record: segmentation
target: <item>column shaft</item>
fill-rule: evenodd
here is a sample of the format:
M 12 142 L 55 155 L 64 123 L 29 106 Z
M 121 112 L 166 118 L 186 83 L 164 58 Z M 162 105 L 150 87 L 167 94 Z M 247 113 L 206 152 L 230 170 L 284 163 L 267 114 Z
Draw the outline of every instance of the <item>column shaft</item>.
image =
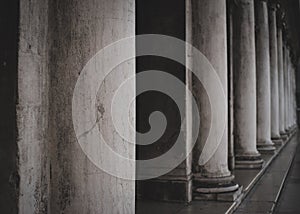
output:
M 105 71 L 105 59 L 113 63 L 114 54 L 120 56 L 126 53 L 135 54 L 135 43 L 131 43 L 126 50 L 120 51 L 116 48 L 114 52 L 108 51 L 110 55 L 104 54 L 105 57 L 98 57 L 97 53 L 107 46 L 121 39 L 135 36 L 135 1 L 114 1 L 73 0 L 69 1 L 58 1 L 49 8 L 49 25 L 48 30 L 50 35 L 49 80 L 51 84 L 49 92 L 50 96 L 48 121 L 49 133 L 49 151 L 51 155 L 51 175 L 50 202 L 49 213 L 135 213 L 135 181 L 117 176 L 101 170 L 99 163 L 106 163 L 111 155 L 106 153 L 102 148 L 99 137 L 87 138 L 98 128 L 105 140 L 107 146 L 114 149 L 115 154 L 130 159 L 135 159 L 135 140 L 131 143 L 125 141 L 118 133 L 115 125 L 112 121 L 112 100 L 118 89 L 125 81 L 135 74 L 135 59 L 128 60 L 128 64 L 121 64 L 112 71 Z M 127 101 L 135 96 L 135 82 L 125 93 L 120 104 L 124 109 Z M 126 171 L 127 175 L 135 176 L 136 165 L 132 164 L 125 168 L 117 163 L 111 162 L 113 167 L 118 167 L 120 172 Z M 74 117 L 75 113 L 78 121 L 82 121 L 80 133 L 85 133 L 78 137 Z M 127 118 L 129 123 L 135 128 L 136 115 L 130 113 Z M 87 62 L 87 67 L 95 68 L 88 74 L 96 75 L 92 79 L 83 69 Z M 123 127 L 129 139 L 134 139 L 127 128 L 128 124 L 124 124 Z M 86 150 L 77 142 L 85 138 Z M 79 90 L 74 90 L 76 84 L 84 80 Z M 92 128 L 89 124 L 93 119 L 92 114 L 97 116 Z M 131 113 L 135 113 L 135 104 L 129 107 Z M 91 112 L 89 106 L 95 104 L 95 112 Z M 103 77 L 105 84 L 101 84 L 99 74 Z M 93 89 L 97 89 L 95 96 L 91 96 Z M 80 97 L 75 98 L 76 92 L 80 91 Z M 91 61 L 95 63 L 95 66 L 89 66 Z M 105 72 L 109 72 L 109 75 L 104 76 Z M 100 70 L 98 65 L 104 65 Z M 88 158 L 92 155 L 95 159 Z M 73 105 L 75 99 L 77 105 Z M 24 213 L 34 213 L 35 211 Z M 79 77 L 83 74 L 84 78 Z
M 293 66 L 291 62 L 290 77 L 290 94 L 289 96 L 290 100 L 289 102 L 290 106 L 290 126 L 292 130 L 293 121 L 292 123 L 292 113 L 293 109 L 292 102 L 293 97 L 292 94 L 293 96 L 292 91 L 292 83 L 293 75 L 292 77 L 293 71 Z
M 283 52 L 282 33 L 282 28 L 281 23 L 278 23 L 277 28 L 277 34 L 278 60 L 278 78 L 279 98 L 279 128 L 280 134 L 284 140 L 285 138 L 286 140 L 285 129 L 285 125 L 284 127 L 285 122 L 284 111 L 284 87 L 283 68 Z
M 284 122 L 284 126 L 286 134 L 288 131 L 288 116 L 289 112 L 288 105 L 288 86 L 289 88 L 288 79 L 288 50 L 287 45 L 284 45 L 284 78 L 284 107 L 285 105 L 284 112 L 285 112 L 284 117 L 285 117 Z
M 279 131 L 279 105 L 278 78 L 278 68 L 277 70 L 278 64 L 277 48 L 276 23 L 276 5 L 272 3 L 271 2 L 269 9 L 269 24 L 270 46 L 270 66 L 271 74 L 270 72 L 271 80 L 271 137 L 274 143 L 276 143 L 281 144 L 282 142 Z
M 296 122 L 295 124 L 295 117 L 296 119 L 295 112 L 296 107 L 295 102 L 295 92 L 296 94 L 295 85 L 295 69 L 293 66 L 292 75 L 292 81 L 291 85 L 292 89 L 292 112 L 291 110 L 292 116 L 292 129 L 294 130 Z
M 259 0 L 255 2 L 255 11 L 256 33 L 256 73 L 257 95 L 257 145 L 260 152 L 273 152 L 275 149 L 273 142 L 271 140 L 271 98 L 270 91 L 271 93 L 270 78 L 270 63 L 269 40 L 268 14 L 267 3 L 264 1 Z
M 229 158 L 228 156 L 229 161 L 228 165 L 230 170 L 234 170 L 235 166 L 234 142 L 234 132 L 233 134 L 234 126 L 234 107 L 233 102 L 234 104 L 233 81 L 233 30 L 233 19 L 232 15 L 233 9 L 232 1 L 227 2 L 227 19 L 228 27 L 227 25 L 228 46 L 228 54 L 229 52 L 228 59 L 228 64 L 229 62 L 228 69 L 228 79 L 229 89 L 228 93 L 229 101 L 229 119 L 228 123 L 229 125 L 229 129 L 228 134 L 229 132 L 228 153 Z
M 193 34 L 193 44 L 205 55 L 212 65 L 217 73 L 223 86 L 224 93 L 227 97 L 227 47 L 226 14 L 226 0 L 196 0 L 192 2 L 192 7 L 194 11 L 192 19 L 195 26 Z M 215 153 L 209 161 L 202 166 L 198 166 L 195 175 L 194 185 L 196 186 L 195 190 L 196 198 L 203 193 L 216 193 L 231 192 L 238 189 L 238 185 L 232 182 L 233 178 L 228 168 L 228 139 L 227 126 L 220 144 Z M 206 142 L 206 138 L 209 129 L 211 125 L 219 126 L 216 124 L 211 124 L 210 104 L 206 93 L 199 84 L 195 84 L 194 87 L 200 111 L 201 125 L 197 145 L 195 149 L 201 150 L 205 143 L 209 144 L 210 142 Z M 227 106 L 219 105 L 219 108 L 223 108 L 227 109 Z M 211 86 L 214 87 L 215 83 L 211 81 Z M 194 61 L 193 65 L 198 66 L 196 61 Z M 210 19 L 206 17 L 214 17 L 214 19 Z M 194 157 L 198 161 L 199 157 Z
M 297 128 L 297 114 L 296 109 L 297 111 L 296 95 L 296 71 L 295 69 L 297 68 L 294 68 L 293 73 L 293 128 Z
M 254 0 L 237 0 L 235 3 L 235 7 L 233 13 L 233 18 L 234 22 L 233 29 L 233 38 L 234 44 L 233 48 L 234 58 L 234 115 L 235 123 L 234 127 L 236 159 L 236 168 L 261 168 L 263 161 L 256 147 L 256 72 L 255 49 L 254 15 Z
M 291 130 L 292 126 L 291 117 L 292 119 L 292 115 L 291 113 L 292 109 L 291 98 L 292 100 L 291 94 L 292 96 L 291 87 L 291 80 L 292 66 L 291 59 L 289 55 L 289 60 L 288 64 L 289 62 L 288 71 L 288 85 L 289 83 L 288 88 L 288 107 L 289 111 L 288 118 L 288 126 L 290 132 Z

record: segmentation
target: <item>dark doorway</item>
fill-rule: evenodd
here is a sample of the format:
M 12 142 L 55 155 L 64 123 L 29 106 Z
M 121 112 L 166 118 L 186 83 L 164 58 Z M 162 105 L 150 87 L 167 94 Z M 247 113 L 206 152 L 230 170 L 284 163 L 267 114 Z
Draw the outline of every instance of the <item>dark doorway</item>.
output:
M 159 140 L 150 145 L 145 146 L 137 145 L 136 150 L 136 160 L 146 160 L 160 156 L 170 149 L 174 143 L 180 131 L 181 119 L 178 108 L 172 98 L 160 92 L 154 91 L 149 91 L 138 95 L 136 105 L 137 119 L 136 124 L 138 132 L 145 133 L 150 130 L 149 117 L 154 111 L 161 111 L 165 116 L 168 124 L 164 133 Z M 171 36 L 179 39 L 185 41 L 186 30 L 185 29 L 185 15 L 186 13 L 184 0 L 150 0 L 136 0 L 136 35 L 147 34 L 159 34 Z M 155 56 L 143 56 L 136 59 L 136 72 L 138 73 L 149 70 L 156 70 L 166 72 L 173 75 L 185 84 L 185 67 L 179 63 L 166 58 Z M 137 199 L 158 199 L 164 197 L 157 186 L 153 186 L 147 181 L 137 181 L 136 192 Z M 137 81 L 136 86 L 137 94 L 139 94 L 140 86 L 144 83 Z M 183 100 L 185 99 L 185 90 L 179 92 Z M 136 51 L 139 55 L 139 44 L 137 41 Z M 185 49 L 179 51 L 185 58 Z M 138 176 L 140 169 L 137 167 L 136 172 Z M 154 89 L 156 81 L 153 81 Z M 139 143 L 138 137 L 136 142 Z
M 0 8 L 0 20 L 1 24 L 0 43 L 0 95 L 1 99 L 0 112 L 0 177 L 0 209 L 2 213 L 17 213 L 18 192 L 19 180 L 17 165 L 18 157 L 17 159 L 16 126 L 16 112 L 17 92 L 18 50 L 18 39 L 19 17 L 19 0 L 11 0 L 9 1 L 1 1 Z

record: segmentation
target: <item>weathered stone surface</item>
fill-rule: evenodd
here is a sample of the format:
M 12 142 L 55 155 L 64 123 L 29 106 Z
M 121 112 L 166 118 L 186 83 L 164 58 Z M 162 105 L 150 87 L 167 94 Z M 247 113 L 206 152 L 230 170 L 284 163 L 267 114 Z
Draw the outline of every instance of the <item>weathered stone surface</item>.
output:
M 105 173 L 96 167 L 83 152 L 77 142 L 72 123 L 72 99 L 74 87 L 81 71 L 90 58 L 103 48 L 113 42 L 135 34 L 135 6 L 133 0 L 102 0 L 98 1 L 92 0 L 83 1 L 79 0 L 57 0 L 51 2 L 49 9 L 49 29 L 51 45 L 50 50 L 50 90 L 49 115 L 51 154 L 51 200 L 50 209 L 52 213 L 134 213 L 135 187 L 134 181 L 124 180 Z M 130 61 L 115 68 L 102 87 L 98 97 L 97 106 L 108 105 L 107 100 L 101 100 L 103 93 L 111 98 L 111 94 L 118 84 L 127 78 L 126 74 L 134 74 L 135 70 L 134 62 Z M 107 138 L 112 140 L 109 145 L 116 151 L 132 159 L 135 159 L 135 146 L 124 142 L 117 137 L 117 133 Z M 102 119 L 98 125 L 105 132 L 109 132 L 113 127 L 103 125 Z M 87 111 L 83 108 L 77 114 L 83 118 Z M 130 173 L 135 173 L 135 165 L 130 168 L 121 170 L 126 170 Z M 129 97 L 135 91 L 128 91 Z M 99 154 L 99 160 L 106 157 Z M 110 163 L 114 167 L 119 167 L 114 163 Z M 93 84 L 88 87 L 98 87 Z
M 21 0 L 20 3 L 20 34 L 19 45 L 18 68 L 18 94 L 17 119 L 18 139 L 19 161 L 20 184 L 19 203 L 19 213 L 45 213 L 48 211 L 50 174 L 49 165 L 50 157 L 49 150 L 48 131 L 49 80 L 48 59 L 48 38 L 47 34 L 48 30 L 48 1 L 44 0 L 40 1 L 36 0 L 30 2 Z
M 134 213 L 135 182 L 117 178 L 102 171 L 91 163 L 79 146 L 74 132 L 72 120 L 72 99 L 74 87 L 81 70 L 90 58 L 106 45 L 118 40 L 135 34 L 135 16 L 134 1 L 130 0 L 98 1 L 52 1 L 49 5 L 47 0 L 39 1 L 26 1 L 20 0 L 20 36 L 18 64 L 18 87 L 19 99 L 17 109 L 17 116 L 20 185 L 19 206 L 19 213 Z M 114 70 L 114 76 L 107 80 L 103 90 L 108 93 L 127 77 L 123 75 L 118 75 L 122 70 L 131 75 L 135 72 L 134 60 L 121 65 Z M 135 158 L 135 151 L 134 144 L 128 145 L 115 139 L 112 146 L 118 151 L 130 158 Z M 135 173 L 135 165 L 127 169 L 129 173 Z M 134 91 L 128 91 L 128 96 L 132 95 Z M 98 99 L 100 103 L 102 98 L 100 93 Z M 84 111 L 77 113 L 84 115 Z M 107 125 L 105 129 L 111 129 Z

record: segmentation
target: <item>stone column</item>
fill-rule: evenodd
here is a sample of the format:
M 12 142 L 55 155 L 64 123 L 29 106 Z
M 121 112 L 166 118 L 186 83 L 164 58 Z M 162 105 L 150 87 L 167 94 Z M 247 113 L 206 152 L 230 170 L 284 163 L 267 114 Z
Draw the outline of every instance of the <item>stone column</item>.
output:
M 291 132 L 292 130 L 292 77 L 293 67 L 292 63 L 290 63 L 289 76 L 289 126 Z
M 278 78 L 279 98 L 279 128 L 280 134 L 283 140 L 286 140 L 287 137 L 285 133 L 285 128 L 284 123 L 285 125 L 284 108 L 284 87 L 283 68 L 283 52 L 282 33 L 282 26 L 281 13 L 279 10 L 278 14 L 277 25 L 277 41 L 278 61 Z
M 291 71 L 292 65 L 291 67 L 291 62 L 289 62 L 290 64 L 289 63 L 288 78 L 288 82 L 289 86 L 288 91 L 288 104 L 289 112 L 288 119 L 289 127 L 289 131 L 291 131 Z
M 194 10 L 192 19 L 195 27 L 193 34 L 193 44 L 205 55 L 212 65 L 217 73 L 223 86 L 223 90 L 227 96 L 227 52 L 226 17 L 226 0 L 195 0 L 191 2 Z M 233 183 L 232 181 L 234 177 L 228 169 L 228 139 L 227 126 L 220 143 L 220 144 L 215 153 L 209 161 L 203 165 L 197 167 L 194 180 L 195 190 L 194 195 L 196 199 L 221 199 L 219 194 L 231 192 L 232 193 L 239 189 L 237 184 Z M 204 147 L 204 143 L 208 144 L 214 142 L 206 142 L 207 131 L 211 125 L 219 126 L 216 124 L 211 124 L 211 118 L 209 101 L 206 93 L 199 84 L 194 86 L 196 95 L 200 111 L 201 124 L 199 136 L 196 149 L 200 149 Z M 220 105 L 217 107 L 227 109 L 228 106 Z M 197 61 L 193 61 L 193 66 L 199 66 Z M 216 83 L 211 82 L 211 86 L 214 87 Z M 209 19 L 206 17 L 214 17 L 213 19 Z M 199 157 L 193 157 L 198 159 L 200 164 Z
M 296 100 L 295 93 L 296 95 L 295 80 L 295 67 L 293 67 L 292 74 L 292 81 L 291 85 L 292 89 L 292 112 L 291 110 L 292 116 L 292 130 L 294 131 L 296 127 L 296 122 L 295 120 L 296 116 L 295 112 L 296 106 Z
M 228 112 L 229 112 L 228 122 L 229 126 L 228 131 L 229 136 L 228 149 L 228 155 L 229 163 L 228 161 L 229 168 L 230 170 L 234 170 L 235 166 L 235 162 L 234 143 L 234 131 L 233 133 L 234 127 L 234 107 L 233 102 L 234 104 L 233 81 L 233 54 L 234 56 L 233 49 L 233 19 L 232 15 L 233 11 L 233 1 L 227 1 L 227 19 L 228 27 L 227 25 L 228 46 L 228 64 L 229 62 L 228 69 L 228 80 L 229 88 L 228 86 L 229 92 L 228 90 L 229 104 L 229 108 Z
M 234 75 L 234 108 L 235 110 L 234 115 L 235 123 L 234 128 L 236 159 L 236 168 L 261 168 L 263 163 L 261 156 L 256 147 L 256 100 L 256 71 L 255 52 L 254 7 L 254 0 L 236 0 L 233 12 L 233 18 L 234 22 L 233 27 L 233 39 L 234 43 L 233 47 L 234 59 L 233 63 Z
M 295 71 L 296 73 L 296 67 L 293 71 L 293 129 L 296 129 L 297 127 L 297 111 L 296 113 L 297 109 L 296 96 L 296 75 Z
M 288 128 L 290 133 L 292 130 L 292 118 L 291 120 L 292 116 L 291 112 L 292 110 L 292 106 L 291 102 L 292 98 L 291 86 L 291 82 L 292 76 L 291 77 L 293 66 L 291 60 L 291 56 L 289 56 L 289 60 L 288 64 L 289 62 L 288 71 L 288 107 L 289 111 L 288 116 Z
M 289 87 L 288 76 L 288 58 L 289 50 L 288 52 L 288 47 L 285 43 L 284 50 L 284 96 L 285 114 L 285 118 L 284 123 L 285 131 L 287 134 L 289 130 L 288 126 L 289 128 L 288 118 L 289 120 L 289 106 L 288 91 Z
M 286 81 L 285 90 L 285 97 L 286 107 L 285 124 L 285 128 L 286 132 L 290 134 L 289 131 L 290 133 L 290 74 L 289 76 L 290 70 L 290 53 L 288 47 L 286 47 L 286 54 L 285 59 L 286 57 L 285 68 L 286 66 L 285 75 L 285 79 L 286 77 L 285 83 Z
M 289 49 L 288 61 L 287 64 L 288 62 L 287 69 L 287 82 L 288 86 L 287 91 L 287 101 L 288 107 L 287 105 L 288 111 L 288 116 L 287 120 L 288 126 L 288 130 L 290 133 L 291 129 L 291 124 L 290 119 L 291 115 L 290 110 L 291 112 L 291 94 L 290 87 L 291 81 L 290 83 L 291 79 L 291 71 L 292 67 L 291 60 L 291 49 Z
M 276 4 L 271 2 L 270 4 L 269 2 L 269 25 L 270 47 L 270 67 L 271 73 L 270 71 L 271 81 L 271 137 L 274 143 L 279 144 L 283 143 L 282 142 L 281 137 L 279 131 L 279 104 L 278 77 L 278 68 L 277 70 L 278 62 L 277 50 L 276 21 Z
M 257 101 L 257 146 L 260 152 L 274 152 L 275 149 L 274 144 L 271 140 L 271 98 L 270 91 L 271 93 L 270 78 L 270 63 L 269 40 L 269 32 L 268 13 L 267 2 L 262 0 L 255 0 L 255 11 L 256 33 L 256 67 Z
M 99 67 L 109 61 L 111 65 L 123 56 L 134 55 L 135 51 L 134 41 L 125 43 L 129 46 L 123 51 L 116 50 L 105 54 L 102 58 L 95 54 L 107 46 L 122 39 L 135 36 L 135 0 L 110 1 L 76 0 L 65 1 L 61 0 L 50 5 L 49 12 L 50 56 L 49 63 L 50 92 L 49 108 L 49 138 L 51 158 L 51 193 L 50 213 L 135 213 L 135 181 L 111 174 L 98 167 L 100 163 L 106 163 L 112 155 L 103 151 L 106 146 L 100 146 L 100 137 L 94 134 L 99 130 L 105 140 L 107 146 L 124 158 L 135 159 L 135 141 L 129 143 L 118 134 L 111 118 L 111 107 L 110 102 L 122 84 L 135 74 L 135 60 L 130 60 L 126 63 L 120 64 L 111 71 Z M 112 165 L 118 167 L 119 173 L 124 172 L 131 176 L 135 176 L 135 165 L 122 166 L 111 161 Z M 122 106 L 127 107 L 125 103 L 135 97 L 135 88 L 133 84 L 131 89 L 125 91 L 122 98 Z M 135 114 L 128 114 L 127 120 L 131 122 L 132 127 L 135 127 Z M 124 123 L 122 130 L 129 134 L 129 124 Z M 78 142 L 84 140 L 86 154 Z M 105 77 L 105 84 L 101 84 L 100 79 Z M 86 64 L 89 73 L 82 70 Z M 134 112 L 135 104 L 129 107 Z M 136 138 L 130 134 L 131 139 Z M 94 62 L 93 66 L 88 62 Z M 81 87 L 75 87 L 79 83 Z M 104 74 L 109 71 L 109 75 Z M 80 123 L 80 129 L 77 128 Z

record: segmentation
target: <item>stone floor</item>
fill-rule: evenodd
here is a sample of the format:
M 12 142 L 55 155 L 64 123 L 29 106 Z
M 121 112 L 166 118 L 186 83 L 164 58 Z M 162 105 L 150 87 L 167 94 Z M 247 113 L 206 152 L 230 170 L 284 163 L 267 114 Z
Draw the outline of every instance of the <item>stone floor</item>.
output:
M 150 201 L 137 201 L 136 206 L 136 213 L 139 214 L 157 213 L 172 214 L 190 214 L 201 213 L 205 214 L 240 213 L 272 213 L 279 198 L 279 194 L 283 188 L 283 190 L 276 211 L 278 213 L 287 213 L 281 210 L 290 210 L 286 207 L 291 205 L 292 212 L 286 212 L 289 213 L 300 213 L 299 208 L 292 206 L 293 205 L 297 204 L 295 195 L 298 191 L 292 188 L 296 185 L 300 186 L 300 149 L 298 149 L 299 158 L 297 160 L 297 155 L 293 165 L 294 169 L 289 175 L 287 180 L 287 184 L 283 185 L 285 179 L 292 164 L 292 162 L 299 140 L 298 136 L 294 136 L 286 145 L 277 149 L 277 153 L 274 155 L 263 155 L 265 162 L 265 167 L 261 170 L 236 170 L 234 173 L 236 177 L 236 181 L 244 187 L 244 199 L 233 203 L 229 202 L 195 201 L 189 204 L 156 202 Z M 286 202 L 286 201 L 290 201 L 290 205 Z
M 272 213 L 276 204 L 278 201 L 279 194 L 282 188 L 287 174 L 290 167 L 299 141 L 297 137 L 294 137 L 282 150 L 278 156 L 271 164 L 269 168 L 268 167 L 261 179 L 256 183 L 255 187 L 251 190 L 247 196 L 237 209 L 235 213 L 268 213 Z
M 299 195 L 300 189 L 300 146 L 298 146 L 296 154 L 290 170 L 287 177 L 286 181 L 283 187 L 283 189 L 281 193 L 274 213 L 278 213 L 293 214 L 300 213 Z

